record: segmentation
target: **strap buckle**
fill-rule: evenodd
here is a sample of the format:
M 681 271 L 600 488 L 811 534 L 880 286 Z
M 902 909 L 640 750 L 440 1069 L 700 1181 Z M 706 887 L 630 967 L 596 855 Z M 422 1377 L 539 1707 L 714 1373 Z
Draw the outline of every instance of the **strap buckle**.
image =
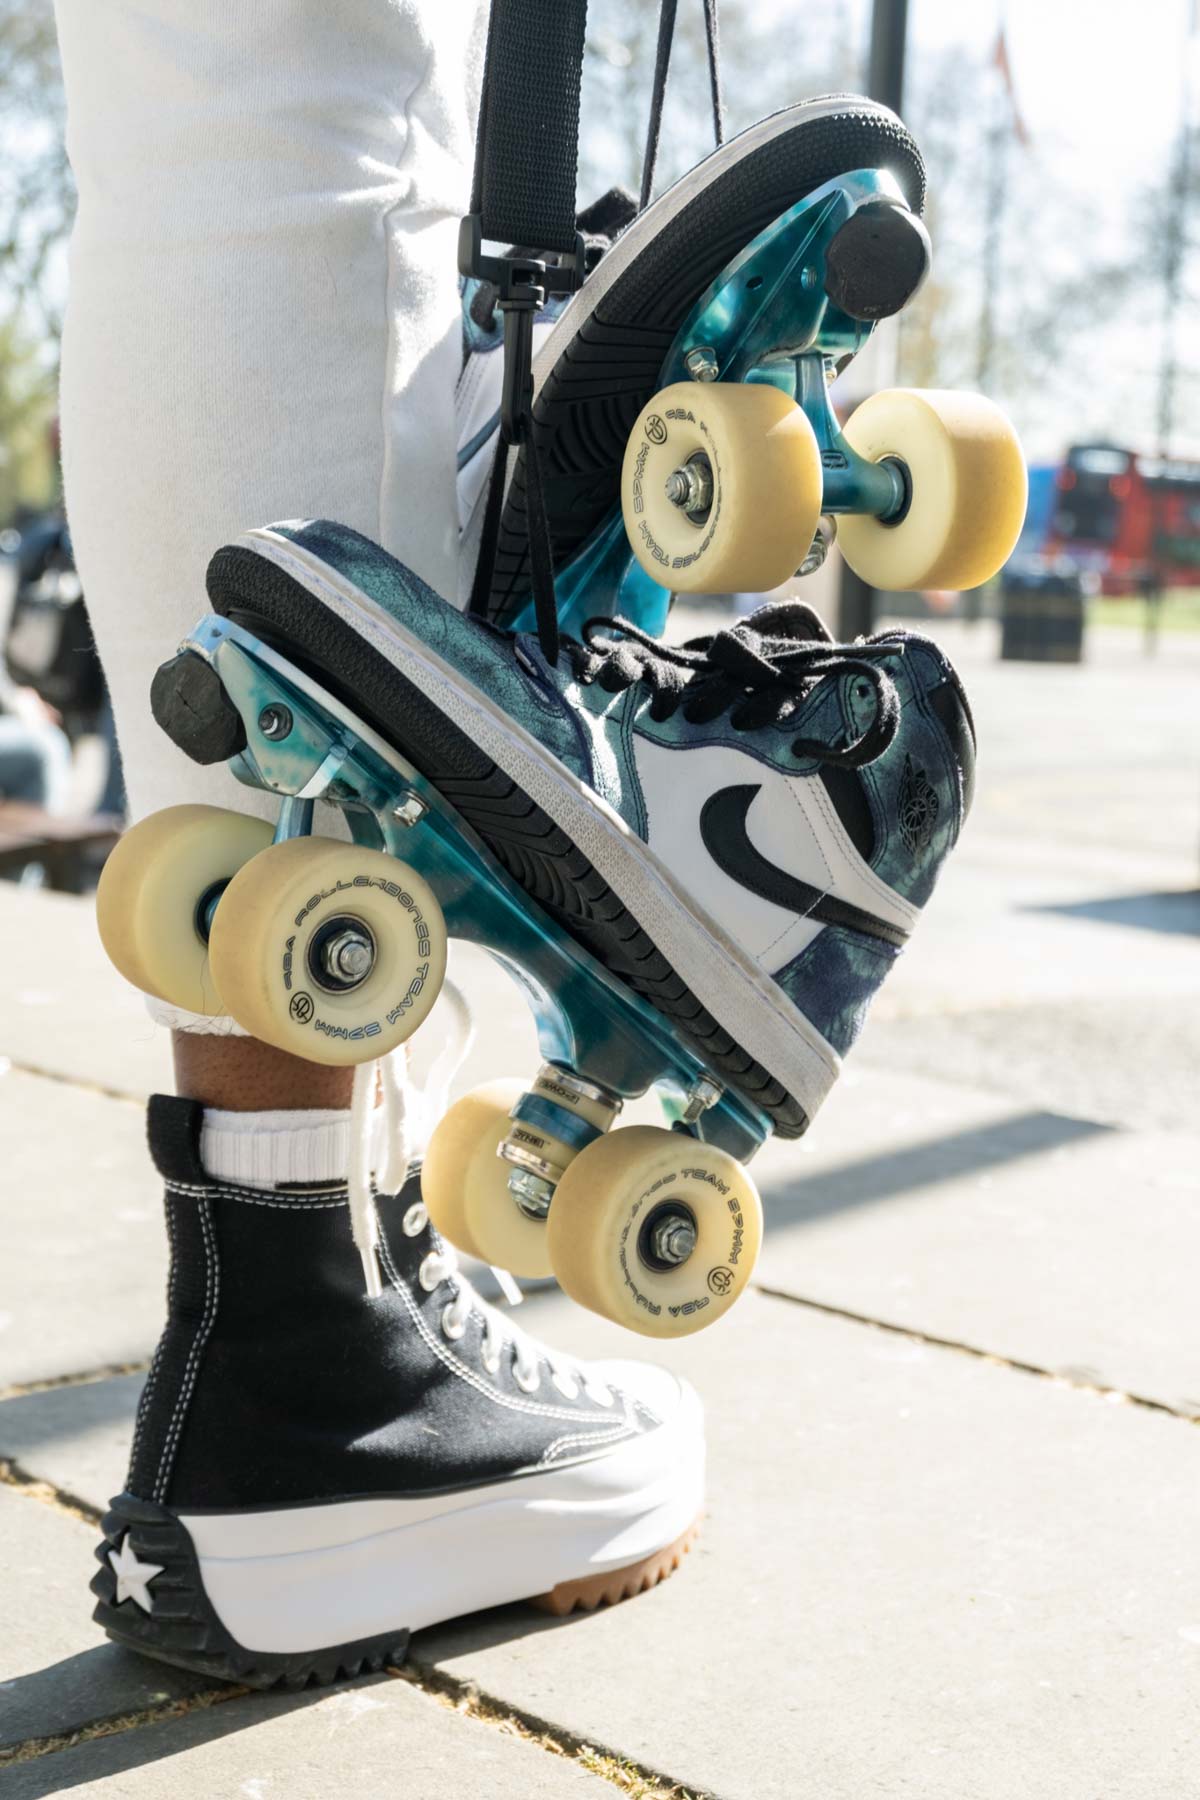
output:
M 577 233 L 573 250 L 554 260 L 516 253 L 501 255 L 483 254 L 481 216 L 470 213 L 460 221 L 458 262 L 461 275 L 491 283 L 497 289 L 497 305 L 504 319 L 503 378 L 500 413 L 501 434 L 507 444 L 520 442 L 532 408 L 532 327 L 534 313 L 543 305 L 548 293 L 571 293 L 581 285 L 585 271 L 585 250 L 583 237 Z
M 549 293 L 572 293 L 581 285 L 585 274 L 585 247 L 583 237 L 577 232 L 572 250 L 544 258 L 531 254 L 511 253 L 497 256 L 483 253 L 482 215 L 472 213 L 461 218 L 458 245 L 458 268 L 463 276 L 488 281 L 496 287 L 501 304 L 541 306 Z

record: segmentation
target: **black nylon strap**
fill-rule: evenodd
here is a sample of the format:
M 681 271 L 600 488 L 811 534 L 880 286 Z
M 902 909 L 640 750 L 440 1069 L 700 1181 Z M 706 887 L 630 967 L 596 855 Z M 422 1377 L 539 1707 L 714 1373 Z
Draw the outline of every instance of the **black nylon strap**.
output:
M 587 0 L 492 0 L 470 212 L 479 216 L 484 239 L 559 253 L 572 252 L 576 241 L 575 223 L 579 117 Z

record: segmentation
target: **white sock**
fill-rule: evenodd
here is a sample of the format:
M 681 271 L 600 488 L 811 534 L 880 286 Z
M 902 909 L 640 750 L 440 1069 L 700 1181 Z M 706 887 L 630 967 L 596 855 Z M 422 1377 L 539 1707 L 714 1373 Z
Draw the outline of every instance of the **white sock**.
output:
M 206 1107 L 201 1125 L 200 1154 L 205 1172 L 213 1178 L 252 1187 L 269 1188 L 287 1184 L 344 1183 L 348 1176 L 351 1148 L 351 1114 L 349 1109 L 318 1109 L 239 1112 Z

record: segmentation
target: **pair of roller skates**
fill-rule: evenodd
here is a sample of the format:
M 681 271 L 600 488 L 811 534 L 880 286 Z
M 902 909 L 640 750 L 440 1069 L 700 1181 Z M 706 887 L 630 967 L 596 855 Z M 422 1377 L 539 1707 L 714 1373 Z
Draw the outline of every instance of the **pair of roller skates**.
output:
M 566 308 L 538 353 L 531 432 L 508 485 L 481 618 L 457 611 L 376 546 L 336 523 L 298 521 L 251 532 L 212 559 L 207 614 L 154 682 L 154 715 L 182 750 L 278 797 L 278 825 L 202 806 L 175 807 L 133 826 L 107 864 L 98 900 L 107 953 L 129 979 L 181 1008 L 232 1015 L 251 1035 L 316 1063 L 367 1065 L 404 1043 L 436 1005 L 450 936 L 485 946 L 509 971 L 535 1017 L 544 1066 L 526 1082 L 495 1082 L 451 1106 L 427 1148 L 422 1195 L 436 1226 L 459 1248 L 523 1276 L 551 1274 L 581 1304 L 646 1335 L 677 1336 L 713 1323 L 748 1285 L 762 1233 L 761 1206 L 746 1164 L 769 1134 L 800 1135 L 829 1091 L 875 991 L 915 924 L 970 804 L 975 736 L 960 681 L 932 643 L 902 631 L 837 645 L 802 601 L 777 600 L 741 623 L 676 647 L 659 641 L 673 594 L 772 589 L 818 562 L 834 532 L 851 567 L 880 588 L 971 587 L 993 575 L 1013 547 L 1024 514 L 1025 472 L 1011 427 L 979 395 L 902 391 L 874 395 L 842 427 L 829 403 L 829 384 L 920 285 L 928 260 L 920 153 L 897 119 L 873 103 L 838 96 L 777 114 L 715 153 L 627 227 Z M 530 603 L 529 457 L 535 452 L 558 601 L 553 630 Z M 620 1125 L 622 1104 L 654 1087 L 666 1108 L 663 1126 Z M 377 1246 L 368 1207 L 355 1223 L 369 1287 L 379 1285 Z M 319 803 L 342 813 L 351 842 L 314 834 Z

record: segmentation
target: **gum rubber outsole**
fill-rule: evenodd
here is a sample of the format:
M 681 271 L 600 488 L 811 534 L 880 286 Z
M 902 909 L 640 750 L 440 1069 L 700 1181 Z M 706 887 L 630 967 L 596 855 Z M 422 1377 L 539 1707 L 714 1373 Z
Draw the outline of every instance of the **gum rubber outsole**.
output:
M 405 1662 L 411 1633 L 403 1627 L 377 1637 L 314 1651 L 290 1653 L 253 1652 L 242 1647 L 225 1629 L 205 1594 L 195 1550 L 185 1526 L 164 1507 L 124 1493 L 113 1501 L 101 1524 L 104 1536 L 95 1553 L 100 1566 L 90 1584 L 97 1603 L 92 1616 L 113 1642 L 159 1661 L 219 1680 L 258 1690 L 315 1688 Z M 561 1583 L 528 1603 L 561 1618 L 576 1610 L 591 1611 L 649 1590 L 678 1569 L 699 1530 L 699 1519 L 674 1542 L 653 1555 L 622 1569 Z M 162 1572 L 152 1578 L 152 1611 L 146 1614 L 132 1597 L 116 1605 L 116 1579 L 107 1556 L 125 1542 L 140 1561 L 156 1565 Z
M 698 1517 L 688 1529 L 673 1542 L 654 1554 L 624 1568 L 560 1583 L 547 1593 L 531 1598 L 529 1603 L 539 1610 L 557 1617 L 565 1617 L 576 1611 L 591 1612 L 601 1607 L 614 1605 L 652 1589 L 678 1570 L 697 1538 L 701 1524 Z

